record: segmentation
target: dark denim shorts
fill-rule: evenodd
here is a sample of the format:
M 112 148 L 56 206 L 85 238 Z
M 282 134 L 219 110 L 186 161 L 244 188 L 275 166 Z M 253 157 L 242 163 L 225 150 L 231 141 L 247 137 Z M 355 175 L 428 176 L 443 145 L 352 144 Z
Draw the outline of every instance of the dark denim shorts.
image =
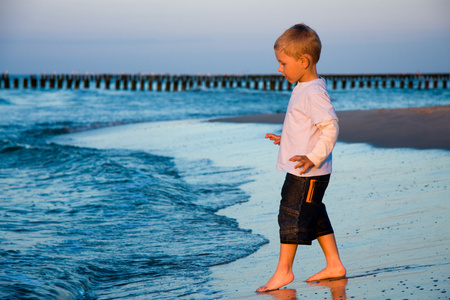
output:
M 333 233 L 333 229 L 327 214 L 325 206 L 322 202 L 324 194 L 329 182 L 330 175 L 317 176 L 313 177 L 300 177 L 287 173 L 285 181 L 282 190 L 278 221 L 280 228 L 280 242 L 286 244 L 294 244 L 311 245 L 313 240 L 321 236 Z

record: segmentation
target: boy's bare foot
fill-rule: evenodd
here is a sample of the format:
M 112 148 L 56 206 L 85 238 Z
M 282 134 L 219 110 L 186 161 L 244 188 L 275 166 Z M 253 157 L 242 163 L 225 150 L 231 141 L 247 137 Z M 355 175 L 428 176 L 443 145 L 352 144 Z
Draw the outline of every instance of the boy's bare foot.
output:
M 346 273 L 346 269 L 342 266 L 333 267 L 329 267 L 327 266 L 326 268 L 314 275 L 307 279 L 306 282 L 317 281 L 326 279 L 339 278 L 345 277 Z
M 266 292 L 276 290 L 290 283 L 294 280 L 294 274 L 291 272 L 285 273 L 279 272 L 277 271 L 267 283 L 256 290 L 256 292 Z

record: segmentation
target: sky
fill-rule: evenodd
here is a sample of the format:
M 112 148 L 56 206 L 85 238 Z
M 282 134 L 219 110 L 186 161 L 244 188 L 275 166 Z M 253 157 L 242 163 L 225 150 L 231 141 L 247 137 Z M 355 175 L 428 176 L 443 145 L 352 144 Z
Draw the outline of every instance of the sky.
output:
M 0 73 L 7 72 L 11 74 L 75 73 L 220 74 L 276 74 L 278 66 L 273 51 L 273 44 L 277 37 L 294 24 L 303 22 L 316 30 L 322 41 L 322 55 L 317 67 L 320 74 L 415 73 L 450 73 L 450 0 L 251 0 L 0 0 Z

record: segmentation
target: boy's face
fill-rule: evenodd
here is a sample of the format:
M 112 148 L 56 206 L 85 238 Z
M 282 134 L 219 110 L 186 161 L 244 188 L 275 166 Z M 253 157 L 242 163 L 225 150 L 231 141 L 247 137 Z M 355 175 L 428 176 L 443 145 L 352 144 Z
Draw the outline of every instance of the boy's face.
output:
M 284 77 L 291 83 L 300 81 L 305 74 L 305 67 L 302 59 L 297 60 L 293 57 L 289 56 L 282 50 L 275 50 L 275 55 L 279 64 L 278 72 L 281 72 Z

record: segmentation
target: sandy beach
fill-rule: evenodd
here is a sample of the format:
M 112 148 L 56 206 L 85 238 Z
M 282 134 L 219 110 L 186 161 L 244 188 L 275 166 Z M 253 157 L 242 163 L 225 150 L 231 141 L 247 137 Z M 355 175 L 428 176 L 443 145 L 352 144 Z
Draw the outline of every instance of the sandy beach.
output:
M 441 149 L 450 150 L 450 135 L 446 132 L 450 126 L 450 106 L 440 106 L 413 108 L 346 111 L 338 111 L 337 114 L 340 128 L 339 141 L 357 143 L 368 143 L 375 146 L 389 148 Z M 219 119 L 212 121 L 231 122 L 243 122 L 266 123 L 282 124 L 284 117 L 284 113 L 277 114 L 258 115 Z
M 431 108 L 338 112 L 341 129 L 340 138 L 333 153 L 333 175 L 324 200 L 334 227 L 342 259 L 349 273 L 345 279 L 307 284 L 304 279 L 324 268 L 324 261 L 318 243 L 299 248 L 294 269 L 297 278 L 285 288 L 274 292 L 258 295 L 253 291 L 268 280 L 276 266 L 279 246 L 277 218 L 280 190 L 285 174 L 275 169 L 277 147 L 263 138 L 266 132 L 281 133 L 282 114 L 216 120 L 212 122 L 197 120 L 158 122 L 127 125 L 59 136 L 51 142 L 87 147 L 142 150 L 175 157 L 175 164 L 179 172 L 188 173 L 198 160 L 209 159 L 218 167 L 237 168 L 244 171 L 249 180 L 240 186 L 250 197 L 249 201 L 223 209 L 219 213 L 237 220 L 240 227 L 264 236 L 269 242 L 252 255 L 225 265 L 213 266 L 208 284 L 212 289 L 221 291 L 210 298 L 246 299 L 447 299 L 450 277 L 448 215 L 450 208 L 448 201 L 450 194 L 450 146 L 447 131 L 449 127 L 449 106 Z M 199 180 L 188 176 L 186 180 Z

